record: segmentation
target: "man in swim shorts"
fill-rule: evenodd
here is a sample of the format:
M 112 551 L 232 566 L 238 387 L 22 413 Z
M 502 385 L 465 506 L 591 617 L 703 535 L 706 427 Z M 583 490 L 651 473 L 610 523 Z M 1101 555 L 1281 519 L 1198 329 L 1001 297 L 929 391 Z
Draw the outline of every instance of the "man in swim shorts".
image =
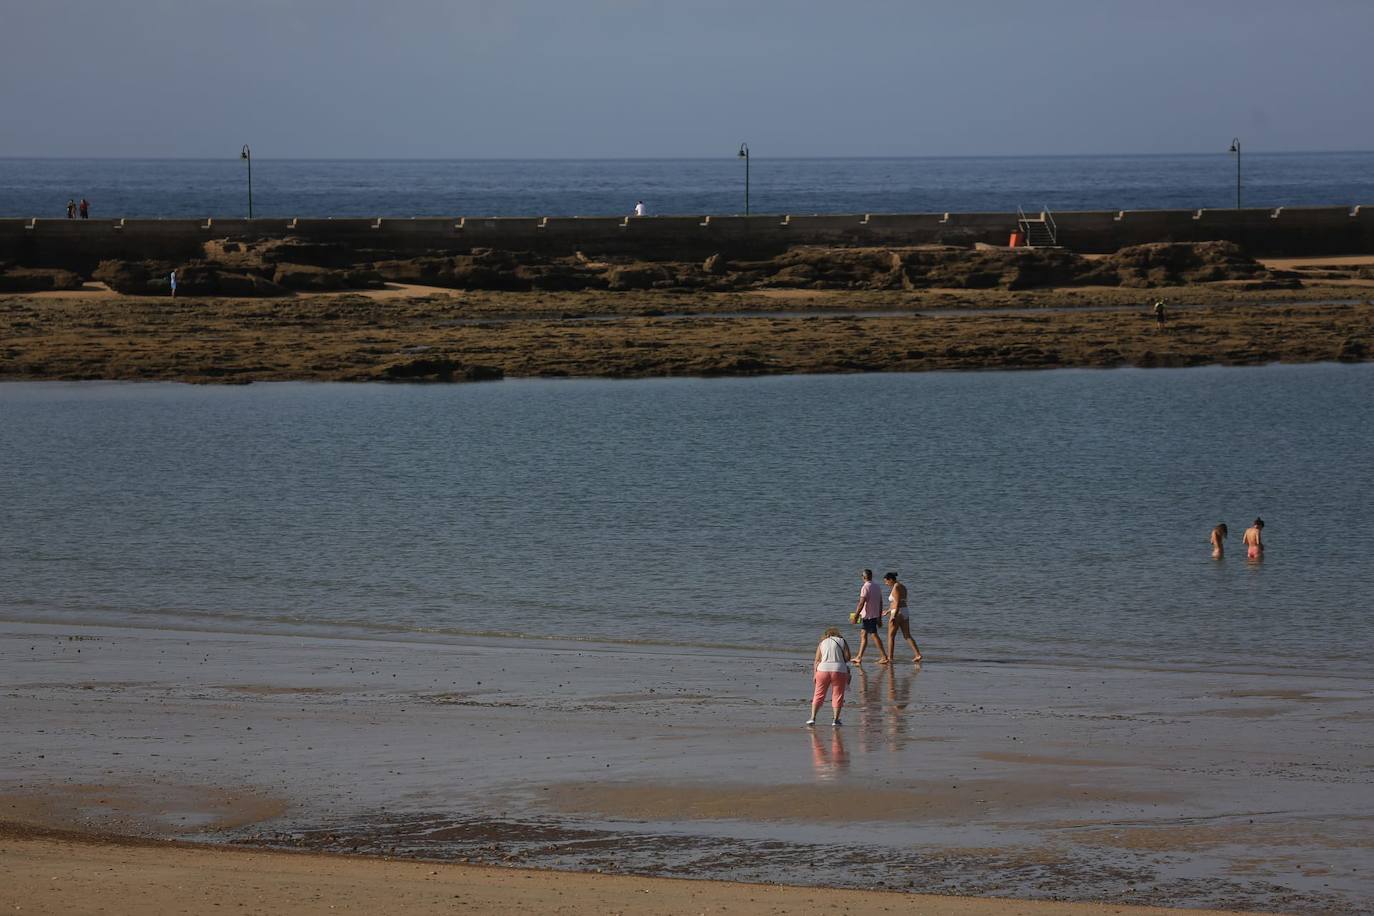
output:
M 872 570 L 865 568 L 861 572 L 863 582 L 855 612 L 858 616 L 862 629 L 858 654 L 852 660 L 854 664 L 860 664 L 867 647 L 870 634 L 876 643 L 881 657 L 880 664 L 887 664 L 889 660 L 879 629 L 882 618 L 882 605 L 880 593 L 872 578 Z

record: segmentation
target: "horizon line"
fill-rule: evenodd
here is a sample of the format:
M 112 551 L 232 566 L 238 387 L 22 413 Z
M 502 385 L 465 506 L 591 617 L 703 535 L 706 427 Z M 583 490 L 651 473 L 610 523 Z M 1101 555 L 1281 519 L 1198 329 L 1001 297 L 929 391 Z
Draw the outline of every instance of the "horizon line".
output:
M 967 154 L 841 155 L 811 156 L 760 156 L 751 150 L 751 159 L 766 159 L 771 161 L 857 161 L 928 160 L 1000 160 L 1110 158 L 1131 159 L 1230 156 L 1229 150 L 1214 152 Z M 707 162 L 738 158 L 738 154 L 724 154 L 719 156 L 668 156 L 540 157 L 518 156 L 504 157 L 482 156 L 363 157 L 355 156 L 263 156 L 260 161 L 337 162 Z M 0 162 L 37 161 L 60 162 L 97 161 L 210 162 L 239 160 L 236 154 L 222 157 L 208 156 L 68 156 L 0 155 Z M 1278 150 L 1244 151 L 1246 156 L 1343 155 L 1374 154 L 1374 150 L 1356 149 L 1334 149 L 1330 150 Z

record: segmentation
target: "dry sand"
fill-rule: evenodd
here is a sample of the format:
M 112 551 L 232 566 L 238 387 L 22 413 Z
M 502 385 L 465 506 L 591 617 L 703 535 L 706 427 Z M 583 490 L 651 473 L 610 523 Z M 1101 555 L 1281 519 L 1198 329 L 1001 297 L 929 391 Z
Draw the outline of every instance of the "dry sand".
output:
M 1108 904 L 1083 904 L 925 896 L 879 892 L 547 872 L 318 855 L 205 849 L 154 843 L 135 844 L 0 830 L 0 912 L 65 916 L 84 914 L 127 914 L 141 916 L 227 912 L 250 914 L 446 914 L 450 913 L 585 914 L 589 916 L 717 913 L 794 914 L 834 911 L 863 916 L 898 913 L 932 916 L 1098 916 L 1158 916 L 1179 911 Z M 1196 916 L 1219 912 L 1193 910 Z

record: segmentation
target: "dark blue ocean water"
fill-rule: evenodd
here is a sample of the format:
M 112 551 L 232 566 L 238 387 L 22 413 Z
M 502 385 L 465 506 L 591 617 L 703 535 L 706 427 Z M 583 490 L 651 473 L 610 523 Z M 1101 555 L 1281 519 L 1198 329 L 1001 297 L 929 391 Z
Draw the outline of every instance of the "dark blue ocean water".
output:
M 1278 665 L 1346 673 L 1374 671 L 1374 531 L 1369 524 L 1374 478 L 1374 366 L 1309 365 L 1227 369 L 942 373 L 714 380 L 530 381 L 460 386 L 297 384 L 207 387 L 166 384 L 0 384 L 0 507 L 0 618 L 249 628 L 347 628 L 427 638 L 470 633 L 749 646 L 806 646 L 855 606 L 860 566 L 897 570 L 909 584 L 921 645 L 936 658 L 1067 658 L 1139 663 Z M 1265 562 L 1247 563 L 1240 533 L 1257 514 L 1267 518 Z M 1231 526 L 1227 558 L 1212 561 L 1207 536 L 1218 520 Z
M 255 216 L 364 216 L 611 215 L 628 213 L 641 198 L 652 214 L 728 214 L 744 210 L 744 162 L 738 158 L 673 160 L 277 160 L 265 158 L 252 162 Z M 1223 151 L 1213 155 L 854 159 L 751 159 L 750 208 L 755 213 L 816 213 L 1014 211 L 1017 207 L 1068 210 L 1231 207 L 1236 204 L 1236 160 Z M 95 217 L 223 217 L 247 215 L 247 164 L 235 157 L 221 160 L 156 160 L 0 159 L 0 216 L 61 217 L 68 198 L 89 199 Z M 1242 204 L 1261 207 L 1374 203 L 1374 153 L 1244 154 Z

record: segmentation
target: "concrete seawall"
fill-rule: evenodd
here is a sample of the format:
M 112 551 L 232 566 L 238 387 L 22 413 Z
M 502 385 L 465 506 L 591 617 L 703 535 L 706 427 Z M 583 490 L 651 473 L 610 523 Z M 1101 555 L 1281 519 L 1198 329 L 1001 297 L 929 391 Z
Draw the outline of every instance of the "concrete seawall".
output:
M 1016 213 L 941 213 L 937 214 L 884 214 L 616 217 L 545 217 L 173 219 L 0 219 L 0 260 L 35 266 L 90 264 L 109 258 L 181 260 L 199 256 L 204 241 L 228 238 L 292 238 L 386 251 L 440 250 L 462 252 L 481 247 L 560 254 L 627 255 L 648 258 L 694 259 L 725 250 L 733 256 L 769 256 L 797 244 L 853 246 L 990 243 L 1004 245 L 1017 226 Z M 1053 214 L 1061 246 L 1084 253 L 1110 253 L 1124 246 L 1151 242 L 1224 240 L 1236 242 L 1256 256 L 1374 253 L 1374 205 L 1355 206 L 1133 211 L 1068 211 Z

